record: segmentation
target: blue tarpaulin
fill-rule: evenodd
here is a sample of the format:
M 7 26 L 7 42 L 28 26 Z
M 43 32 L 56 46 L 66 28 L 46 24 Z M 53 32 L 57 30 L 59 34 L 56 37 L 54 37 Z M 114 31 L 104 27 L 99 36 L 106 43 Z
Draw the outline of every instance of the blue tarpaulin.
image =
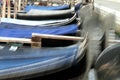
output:
M 27 12 L 32 9 L 45 10 L 58 10 L 69 9 L 70 8 L 69 5 L 65 5 L 55 6 L 41 6 L 31 5 L 27 5 L 25 8 L 25 12 Z
M 9 23 L 1 23 L 0 26 L 0 36 L 3 37 L 10 37 L 25 38 L 31 38 L 32 33 L 48 34 L 54 34 L 58 35 L 67 34 L 76 33 L 77 29 L 78 29 L 78 25 L 76 24 L 71 24 L 63 26 L 50 26 L 46 27 L 40 26 L 30 26 L 20 25 Z

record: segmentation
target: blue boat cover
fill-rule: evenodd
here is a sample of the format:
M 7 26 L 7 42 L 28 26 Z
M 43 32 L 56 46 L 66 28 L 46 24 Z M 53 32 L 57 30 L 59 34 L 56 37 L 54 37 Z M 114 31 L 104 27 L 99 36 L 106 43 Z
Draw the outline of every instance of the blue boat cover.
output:
M 55 6 L 41 6 L 31 5 L 27 5 L 25 8 L 25 12 L 27 12 L 32 9 L 45 10 L 58 10 L 69 9 L 70 8 L 69 5 L 65 5 Z
M 76 33 L 77 29 L 78 29 L 78 25 L 76 24 L 71 24 L 63 26 L 50 26 L 46 27 L 40 26 L 33 26 L 21 25 L 9 23 L 3 23 L 3 21 L 0 25 L 0 36 L 3 37 L 10 37 L 25 38 L 31 38 L 32 33 L 48 34 L 54 34 L 58 35 L 67 34 Z
M 62 60 L 63 62 L 59 64 L 60 65 L 64 63 L 65 66 L 65 63 L 70 63 L 72 64 L 73 62 L 78 49 L 78 45 L 73 45 L 71 46 L 66 47 L 50 48 L 40 48 L 42 49 L 34 48 L 18 48 L 18 50 L 14 52 L 9 50 L 10 48 L 10 46 L 5 46 L 5 48 L 0 50 L 0 61 L 1 67 L 0 65 L 0 70 L 5 69 L 7 69 L 17 67 L 25 66 L 31 64 L 39 63 L 39 67 L 42 67 L 44 65 L 48 65 L 52 64 L 52 66 L 55 66 L 53 65 L 58 66 L 52 63 L 60 62 L 58 61 Z M 70 57 L 73 56 L 70 60 L 69 57 Z M 47 66 L 46 71 L 48 68 Z M 65 62 L 64 60 L 65 58 Z

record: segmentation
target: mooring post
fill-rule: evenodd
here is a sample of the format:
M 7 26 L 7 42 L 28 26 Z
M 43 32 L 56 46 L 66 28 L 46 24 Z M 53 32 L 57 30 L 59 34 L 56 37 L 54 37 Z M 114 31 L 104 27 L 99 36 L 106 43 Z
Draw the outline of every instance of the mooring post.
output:
M 21 0 L 18 0 L 18 11 L 22 10 L 21 9 Z
M 17 0 L 14 0 L 14 20 L 16 18 L 17 10 Z
M 11 16 L 11 5 L 10 0 L 7 0 L 7 18 L 10 18 Z
M 5 18 L 6 14 L 6 0 L 3 0 L 2 12 L 2 18 Z
M 24 7 L 28 4 L 28 0 L 25 0 L 25 4 Z

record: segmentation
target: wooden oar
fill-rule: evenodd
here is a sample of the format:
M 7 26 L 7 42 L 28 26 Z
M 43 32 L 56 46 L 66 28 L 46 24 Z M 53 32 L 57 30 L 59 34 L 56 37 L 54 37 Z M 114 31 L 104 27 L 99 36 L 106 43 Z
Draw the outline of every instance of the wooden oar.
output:
M 85 38 L 81 37 L 68 36 L 56 35 L 44 34 L 32 33 L 32 38 L 37 38 L 38 39 L 39 38 L 52 39 L 67 40 L 83 40 Z
M 0 37 L 0 42 L 12 42 L 25 43 L 31 43 L 31 39 L 22 38 L 18 38 L 6 37 Z
M 27 43 L 31 44 L 32 47 L 41 47 L 41 43 L 42 45 L 41 40 L 41 39 L 45 38 L 46 39 L 52 39 L 65 40 L 79 40 L 83 41 L 84 39 L 84 37 L 80 37 L 68 36 L 52 35 L 48 34 L 42 34 L 34 33 L 33 32 L 32 37 L 31 39 L 23 38 L 18 38 L 4 37 L 0 37 L 0 42 L 14 42 L 23 43 Z

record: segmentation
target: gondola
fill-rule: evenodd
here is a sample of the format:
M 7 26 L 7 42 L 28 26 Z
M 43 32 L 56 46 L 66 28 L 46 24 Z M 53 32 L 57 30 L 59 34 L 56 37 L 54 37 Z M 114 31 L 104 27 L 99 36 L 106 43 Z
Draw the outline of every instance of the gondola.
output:
M 70 5 L 64 4 L 66 5 L 53 6 L 45 6 L 33 5 L 29 5 L 25 6 L 25 7 L 24 11 L 27 12 L 31 10 L 31 9 L 44 10 L 63 10 L 70 9 Z
M 24 9 L 24 12 L 27 12 L 31 10 L 31 9 L 44 10 L 63 10 L 70 9 L 71 5 L 69 4 L 63 4 L 65 5 L 52 6 L 46 6 L 32 5 L 26 5 Z M 75 9 L 76 11 L 80 9 L 80 6 L 83 4 L 80 2 L 75 5 Z
M 9 23 L 1 23 L 0 26 L 0 33 L 1 31 L 0 36 L 6 37 L 10 37 L 25 38 L 30 38 L 31 37 L 31 33 L 35 32 L 33 33 L 48 34 L 54 34 L 58 35 L 65 34 L 72 34 L 76 32 L 77 32 L 79 26 L 77 26 L 79 25 L 75 23 L 67 25 L 59 26 L 45 26 L 47 27 L 43 26 L 34 26 L 20 25 Z
M 0 79 L 14 79 L 33 77 L 33 75 L 38 74 L 41 76 L 50 74 L 66 69 L 71 67 L 77 64 L 85 55 L 85 53 L 87 45 L 87 36 L 81 38 L 81 37 L 75 37 L 75 34 L 74 37 L 70 36 L 67 38 L 69 36 L 62 36 L 64 38 L 61 40 L 65 41 L 66 40 L 70 40 L 71 44 L 65 44 L 69 42 L 58 42 L 56 43 L 55 40 L 57 39 L 61 39 L 61 36 L 60 36 L 57 35 L 57 34 L 62 35 L 71 34 L 75 33 L 76 35 L 77 30 L 78 29 L 74 28 L 79 26 L 77 24 L 65 25 L 69 27 L 67 28 L 64 27 L 66 26 L 59 27 L 61 26 L 54 27 L 50 28 L 52 27 L 36 27 L 37 30 L 41 28 L 48 29 L 50 29 L 45 32 L 48 32 L 47 34 L 34 32 L 35 31 L 30 32 L 30 34 L 27 33 L 27 29 L 28 31 L 30 28 L 30 26 L 17 26 L 19 25 L 14 26 L 9 24 L 8 26 L 1 26 L 0 29 L 2 31 L 0 36 L 0 64 L 1 62 L 0 71 Z M 44 41 L 45 39 L 49 39 L 50 38 L 48 37 L 52 37 L 51 39 L 54 41 L 50 42 L 50 40 L 47 42 L 52 44 L 60 44 L 60 46 L 52 46 L 51 48 L 50 44 L 47 45 L 49 46 L 46 46 L 46 40 L 44 44 Z M 41 44 L 41 46 L 43 47 L 37 47 L 36 49 L 36 44 L 34 47 L 33 44 L 36 43 Z M 4 31 L 8 33 L 7 35 L 1 35 L 4 34 Z M 48 35 L 50 36 L 46 35 L 50 33 L 55 35 Z M 42 45 L 41 42 L 35 40 L 42 40 Z M 23 33 L 24 29 L 27 35 Z M 58 37 L 54 38 L 56 34 Z M 33 30 L 34 27 L 33 25 L 33 28 L 31 27 Z M 71 29 L 70 28 L 71 26 L 73 28 Z M 71 41 L 71 40 L 75 40 L 76 41 Z M 62 29 L 64 28 L 66 29 L 64 30 Z M 40 31 L 44 31 L 46 30 L 42 30 Z M 80 33 L 78 33 L 79 35 L 80 36 Z M 68 29 L 69 29 L 71 30 L 69 31 Z M 30 42 L 31 46 L 29 44 Z M 17 31 L 20 30 L 22 31 Z M 13 34 L 16 33 L 15 35 Z M 22 46 L 21 44 L 22 42 Z M 6 30 L 3 30 L 4 29 Z M 20 36 L 21 35 L 23 36 Z M 11 42 L 13 43 L 10 43 Z
M 29 20 L 33 19 L 31 20 L 45 20 L 58 19 L 63 19 L 68 18 L 73 16 L 75 12 L 75 8 L 73 6 L 72 8 L 65 10 L 53 10 L 55 11 L 51 10 L 53 11 L 49 10 L 50 11 L 46 10 L 40 10 L 32 9 L 28 12 L 27 13 L 25 12 L 18 12 L 17 15 L 17 19 L 22 19 Z
M 44 48 L 46 47 L 40 48 L 31 48 L 27 46 L 20 47 L 15 51 L 10 50 L 11 46 L 12 45 L 1 45 L 2 49 L 0 49 L 0 64 L 1 62 L 0 71 L 0 79 L 17 78 L 19 79 L 19 77 L 25 77 L 23 78 L 30 76 L 32 77 L 32 75 L 39 74 L 39 76 L 41 76 L 57 72 L 68 68 L 76 64 L 82 59 L 85 54 L 84 52 L 85 47 L 83 46 L 84 48 L 81 48 L 80 43 L 76 43 L 76 44 L 70 46 L 62 47 Z
M 66 25 L 76 21 L 76 12 L 72 17 L 64 19 L 54 20 L 46 20 L 38 21 L 24 20 L 19 19 L 5 18 L 1 18 L 1 24 L 4 23 L 8 23 L 9 25 L 9 23 L 23 25 L 36 26 L 40 25 L 38 26 L 54 26 L 52 25 L 56 26 L 55 25 L 59 26 L 62 25 Z M 32 23 L 32 24 L 31 25 L 31 23 Z
M 25 79 L 29 77 L 32 77 L 37 74 L 40 76 L 46 75 L 61 71 L 69 68 L 79 63 L 84 56 L 85 56 L 87 45 L 87 36 L 85 33 L 84 35 L 78 31 L 78 26 L 79 28 L 80 24 L 79 25 L 75 23 L 71 23 L 67 24 L 64 22 L 49 23 L 38 25 L 35 22 L 34 25 L 28 25 L 28 23 L 24 24 L 18 24 L 7 21 L 4 21 L 0 23 L 0 62 L 1 63 L 0 70 L 0 79 Z M 42 15 L 31 14 L 31 11 L 27 13 L 18 13 L 17 16 L 18 19 L 25 19 L 30 20 L 28 19 L 38 20 L 47 19 L 45 20 L 53 19 L 63 19 L 73 17 L 74 14 L 75 16 L 75 13 L 73 9 L 70 9 L 66 10 L 61 10 L 61 14 L 60 11 L 56 11 L 53 16 L 52 12 L 46 13 L 49 11 L 43 11 L 46 12 Z M 60 24 L 64 23 L 64 25 L 62 25 Z M 44 25 L 48 25 L 49 26 L 44 26 Z M 54 25 L 51 24 L 56 24 Z

